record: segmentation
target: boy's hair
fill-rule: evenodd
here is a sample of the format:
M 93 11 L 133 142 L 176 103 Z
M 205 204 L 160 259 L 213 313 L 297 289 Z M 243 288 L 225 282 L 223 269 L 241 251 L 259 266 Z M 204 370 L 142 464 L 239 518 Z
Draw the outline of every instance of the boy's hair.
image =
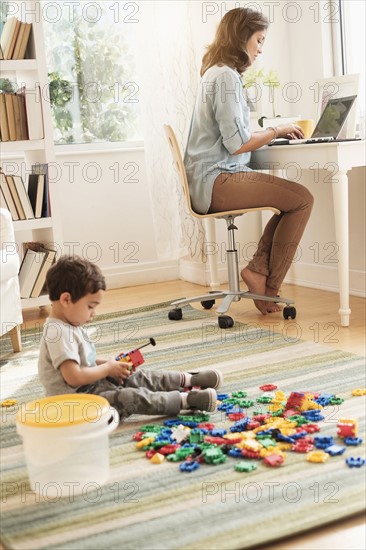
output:
M 50 301 L 57 301 L 63 292 L 68 292 L 71 296 L 72 302 L 74 303 L 89 293 L 93 294 L 101 290 L 106 290 L 106 286 L 105 279 L 98 266 L 78 256 L 69 256 L 65 255 L 60 257 L 58 261 L 51 267 L 47 273 L 46 280 L 46 285 L 49 295 Z
M 250 37 L 257 31 L 263 31 L 267 29 L 269 24 L 268 20 L 261 12 L 248 8 L 234 8 L 226 13 L 219 23 L 213 43 L 209 45 L 202 61 L 201 72 L 201 77 L 212 65 L 227 65 L 236 70 L 241 74 L 250 66 L 251 62 L 247 50 L 247 43 Z

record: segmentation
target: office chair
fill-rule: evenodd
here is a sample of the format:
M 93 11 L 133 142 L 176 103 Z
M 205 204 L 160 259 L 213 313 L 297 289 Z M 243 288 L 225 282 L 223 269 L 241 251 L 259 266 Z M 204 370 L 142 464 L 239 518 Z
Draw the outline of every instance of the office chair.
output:
M 185 168 L 179 146 L 173 129 L 168 125 L 163 125 L 173 157 L 174 162 L 187 203 L 188 209 L 192 216 L 201 219 L 210 218 L 225 219 L 227 224 L 228 236 L 228 247 L 226 251 L 227 257 L 229 289 L 221 291 L 212 291 L 207 294 L 190 298 L 184 298 L 171 303 L 174 308 L 169 313 L 169 319 L 174 320 L 181 320 L 183 315 L 181 307 L 190 303 L 196 302 L 200 302 L 204 309 L 211 309 L 217 300 L 221 299 L 223 300 L 217 309 L 219 327 L 223 329 L 230 328 L 234 325 L 233 319 L 229 316 L 225 314 L 229 309 L 232 302 L 240 301 L 242 298 L 269 301 L 286 304 L 283 310 L 283 315 L 285 319 L 295 319 L 296 315 L 296 309 L 291 305 L 295 301 L 281 297 L 269 297 L 264 295 L 254 294 L 248 291 L 241 291 L 239 281 L 239 269 L 238 254 L 235 248 L 235 239 L 234 232 L 237 228 L 234 223 L 235 217 L 240 216 L 246 213 L 265 210 L 269 210 L 279 215 L 280 211 L 272 207 L 267 207 L 244 209 L 208 214 L 199 214 L 194 211 L 191 204 L 189 189 Z

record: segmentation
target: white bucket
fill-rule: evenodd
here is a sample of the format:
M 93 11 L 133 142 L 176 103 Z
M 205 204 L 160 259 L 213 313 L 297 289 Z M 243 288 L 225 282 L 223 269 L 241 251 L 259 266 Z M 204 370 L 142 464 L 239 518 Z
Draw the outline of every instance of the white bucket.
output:
M 77 494 L 86 494 L 95 490 L 100 491 L 100 486 L 106 483 L 109 477 L 109 441 L 108 434 L 118 426 L 119 420 L 118 412 L 103 397 L 87 394 L 70 394 L 37 400 L 27 404 L 17 412 L 17 432 L 22 436 L 27 468 L 31 489 L 46 499 L 57 497 L 71 497 Z

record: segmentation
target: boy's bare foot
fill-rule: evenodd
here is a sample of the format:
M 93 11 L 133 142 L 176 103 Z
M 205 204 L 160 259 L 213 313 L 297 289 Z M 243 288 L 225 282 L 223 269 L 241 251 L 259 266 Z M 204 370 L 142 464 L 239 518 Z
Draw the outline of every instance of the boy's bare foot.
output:
M 241 276 L 243 280 L 247 286 L 250 292 L 257 294 L 266 295 L 266 276 L 255 272 L 246 267 L 241 272 Z M 264 315 L 271 312 L 270 304 L 277 305 L 266 301 L 258 300 L 253 300 L 256 307 L 260 312 Z

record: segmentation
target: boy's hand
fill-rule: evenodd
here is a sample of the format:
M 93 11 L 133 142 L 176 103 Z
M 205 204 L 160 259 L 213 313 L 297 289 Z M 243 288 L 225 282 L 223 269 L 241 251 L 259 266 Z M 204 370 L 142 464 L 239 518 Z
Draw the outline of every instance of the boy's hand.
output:
M 117 361 L 114 359 L 110 359 L 107 361 L 108 369 L 108 375 L 116 379 L 121 383 L 131 375 L 132 369 L 132 363 L 128 362 Z

